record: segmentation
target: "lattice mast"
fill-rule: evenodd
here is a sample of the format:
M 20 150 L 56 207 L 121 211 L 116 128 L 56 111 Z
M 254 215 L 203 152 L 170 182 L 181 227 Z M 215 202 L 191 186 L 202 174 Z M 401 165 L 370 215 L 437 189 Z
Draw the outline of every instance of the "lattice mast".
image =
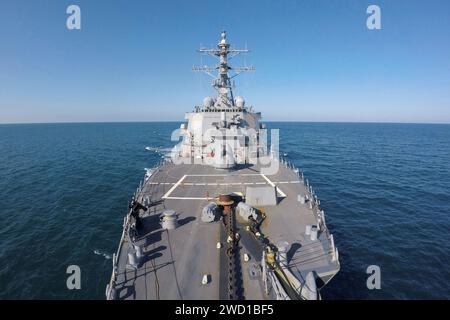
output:
M 219 64 L 212 66 L 194 66 L 192 71 L 200 71 L 207 74 L 213 78 L 212 85 L 218 92 L 218 96 L 214 106 L 222 108 L 230 108 L 235 106 L 235 103 L 233 95 L 233 86 L 230 80 L 243 72 L 252 71 L 256 70 L 253 66 L 231 67 L 228 63 L 228 59 L 229 59 L 240 54 L 249 52 L 249 49 L 232 49 L 226 39 L 226 31 L 221 31 L 221 39 L 217 45 L 217 49 L 201 48 L 197 51 L 219 58 Z M 232 71 L 233 75 L 229 75 L 230 71 Z M 217 70 L 217 75 L 213 74 Z

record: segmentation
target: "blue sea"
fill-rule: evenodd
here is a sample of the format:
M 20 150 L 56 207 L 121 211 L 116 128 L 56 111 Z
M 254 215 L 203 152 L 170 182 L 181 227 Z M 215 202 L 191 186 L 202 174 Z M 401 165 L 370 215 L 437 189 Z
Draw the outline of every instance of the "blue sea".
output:
M 268 127 L 280 129 L 281 150 L 291 162 L 303 170 L 319 197 L 340 254 L 341 271 L 322 292 L 323 299 L 450 299 L 450 125 L 341 123 L 270 123 Z M 0 125 L 0 299 L 104 299 L 105 288 L 111 273 L 111 255 L 117 248 L 128 201 L 143 176 L 145 167 L 150 167 L 160 160 L 161 154 L 147 151 L 145 147 L 171 147 L 170 134 L 180 123 L 116 123 Z M 66 286 L 66 267 L 77 264 L 81 269 L 81 290 L 68 290 Z M 366 285 L 368 265 L 378 265 L 381 271 L 381 289 L 369 290 Z

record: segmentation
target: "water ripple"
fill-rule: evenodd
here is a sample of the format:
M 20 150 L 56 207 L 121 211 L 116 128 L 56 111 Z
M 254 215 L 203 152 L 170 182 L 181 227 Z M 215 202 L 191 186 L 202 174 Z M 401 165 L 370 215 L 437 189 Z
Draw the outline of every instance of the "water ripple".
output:
M 281 151 L 287 153 L 290 160 L 303 170 L 319 196 L 340 254 L 341 271 L 321 293 L 327 299 L 413 299 L 450 298 L 450 243 L 448 239 L 450 227 L 450 126 L 439 125 L 301 123 L 270 123 L 269 127 L 280 128 Z M 0 298 L 103 299 L 105 287 L 111 273 L 111 253 L 117 249 L 123 219 L 129 199 L 143 175 L 145 167 L 152 167 L 160 158 L 159 153 L 145 151 L 146 146 L 165 148 L 171 147 L 170 132 L 180 126 L 176 123 L 149 123 L 109 124 L 95 124 L 0 125 L 0 262 Z M 66 287 L 66 267 L 72 264 L 80 265 L 82 272 L 82 291 L 69 291 Z M 368 290 L 366 286 L 366 267 L 372 264 L 380 265 L 382 274 L 382 290 Z

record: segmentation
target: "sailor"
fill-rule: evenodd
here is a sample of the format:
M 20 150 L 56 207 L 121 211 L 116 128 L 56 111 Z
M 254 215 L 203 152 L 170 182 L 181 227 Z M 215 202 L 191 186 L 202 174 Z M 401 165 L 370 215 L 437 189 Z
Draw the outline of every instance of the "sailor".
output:
M 147 211 L 147 207 L 144 206 L 138 202 L 133 198 L 130 204 L 131 210 L 131 216 L 134 217 L 135 221 L 136 229 L 138 230 L 141 228 L 142 224 L 142 222 L 139 213 L 140 210 Z

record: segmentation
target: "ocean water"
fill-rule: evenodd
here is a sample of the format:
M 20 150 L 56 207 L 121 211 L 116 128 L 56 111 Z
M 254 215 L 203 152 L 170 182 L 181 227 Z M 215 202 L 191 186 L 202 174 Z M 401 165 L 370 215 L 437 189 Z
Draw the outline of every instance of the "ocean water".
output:
M 322 292 L 324 299 L 450 299 L 450 125 L 323 123 L 270 123 L 268 127 L 280 129 L 281 149 L 288 159 L 302 169 L 316 191 L 326 214 L 327 224 L 334 236 L 340 255 L 341 271 Z M 0 125 L 0 299 L 104 299 L 105 288 L 111 273 L 111 255 L 117 248 L 128 201 L 144 174 L 144 169 L 157 163 L 162 155 L 147 151 L 145 147 L 171 147 L 170 132 L 179 127 L 178 123 L 95 123 L 89 124 L 54 124 Z M 66 267 L 74 264 L 81 267 L 81 290 L 68 290 L 66 286 Z M 369 290 L 366 286 L 368 265 L 378 265 L 381 270 L 381 290 Z

